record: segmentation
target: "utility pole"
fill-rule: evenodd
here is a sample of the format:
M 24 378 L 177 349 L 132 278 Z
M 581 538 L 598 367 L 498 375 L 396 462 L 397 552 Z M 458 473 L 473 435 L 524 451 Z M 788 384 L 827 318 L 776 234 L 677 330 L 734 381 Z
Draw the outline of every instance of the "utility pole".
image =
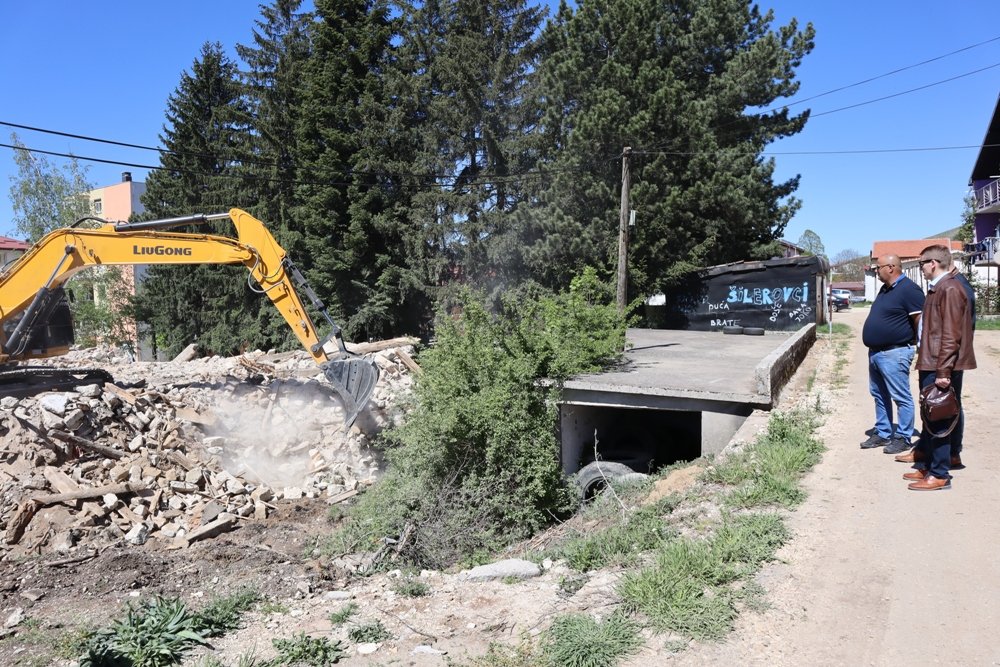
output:
M 630 184 L 629 159 L 631 148 L 627 146 L 622 149 L 622 180 L 619 237 L 617 280 L 617 304 L 619 313 L 624 313 L 626 307 L 627 291 L 627 263 L 629 236 L 629 219 L 630 201 L 629 192 Z

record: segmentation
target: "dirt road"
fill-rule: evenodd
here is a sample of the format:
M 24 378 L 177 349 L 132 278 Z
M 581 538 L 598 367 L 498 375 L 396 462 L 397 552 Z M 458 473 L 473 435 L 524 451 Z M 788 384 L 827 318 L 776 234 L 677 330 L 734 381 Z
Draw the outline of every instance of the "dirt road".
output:
M 669 658 L 647 654 L 648 664 L 860 665 L 1000 664 L 1000 557 L 997 537 L 1000 533 L 1000 450 L 995 442 L 999 431 L 1000 331 L 980 331 L 976 337 L 977 370 L 966 372 L 963 389 L 967 419 L 963 460 L 968 468 L 954 472 L 952 490 L 920 493 L 907 490 L 901 475 L 909 469 L 880 450 L 860 450 L 859 444 L 874 421 L 874 407 L 867 388 L 867 353 L 859 337 L 868 309 L 856 308 L 835 317 L 853 328 L 846 386 L 837 391 L 819 436 L 829 448 L 821 463 L 804 479 L 809 499 L 789 518 L 793 540 L 778 553 L 782 561 L 766 567 L 761 576 L 771 608 L 760 614 L 743 614 L 734 633 L 722 644 L 697 646 Z

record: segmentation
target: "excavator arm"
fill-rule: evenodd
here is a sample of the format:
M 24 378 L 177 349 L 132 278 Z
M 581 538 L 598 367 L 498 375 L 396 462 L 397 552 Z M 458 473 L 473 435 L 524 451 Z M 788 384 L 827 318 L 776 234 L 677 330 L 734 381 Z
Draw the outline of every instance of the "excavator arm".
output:
M 243 264 L 249 271 L 248 286 L 269 298 L 313 359 L 323 370 L 326 378 L 344 403 L 347 426 L 351 425 L 370 397 L 379 376 L 377 365 L 346 350 L 339 326 L 333 321 L 324 305 L 262 222 L 241 209 L 233 208 L 227 214 L 197 215 L 135 223 L 104 223 L 96 228 L 66 228 L 50 232 L 0 274 L 0 363 L 55 355 L 67 352 L 68 346 L 32 350 L 32 332 L 46 323 L 63 285 L 78 272 L 92 266 L 170 264 Z M 178 226 L 200 224 L 229 218 L 236 228 L 236 238 L 215 235 L 167 231 Z M 321 338 L 299 295 L 304 295 L 328 323 L 331 333 Z

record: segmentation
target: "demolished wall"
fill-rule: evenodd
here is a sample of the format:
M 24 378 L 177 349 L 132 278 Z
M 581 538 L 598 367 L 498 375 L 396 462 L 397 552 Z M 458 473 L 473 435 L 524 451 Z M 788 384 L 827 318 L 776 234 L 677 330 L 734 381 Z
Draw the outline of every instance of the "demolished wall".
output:
M 372 442 L 384 428 L 401 417 L 397 403 L 412 385 L 410 349 L 402 346 L 377 351 L 373 356 L 382 373 L 368 406 L 349 430 L 344 429 L 342 410 L 334 394 L 321 380 L 319 369 L 305 353 L 268 354 L 257 352 L 233 358 L 212 357 L 182 362 L 129 362 L 105 349 L 75 351 L 51 365 L 100 367 L 112 372 L 116 383 L 84 385 L 72 391 L 47 392 L 28 398 L 0 397 L 0 547 L 8 554 L 55 552 L 69 556 L 123 540 L 138 546 L 180 548 L 236 527 L 240 522 L 266 519 L 279 503 L 310 497 L 336 503 L 378 479 L 382 461 Z

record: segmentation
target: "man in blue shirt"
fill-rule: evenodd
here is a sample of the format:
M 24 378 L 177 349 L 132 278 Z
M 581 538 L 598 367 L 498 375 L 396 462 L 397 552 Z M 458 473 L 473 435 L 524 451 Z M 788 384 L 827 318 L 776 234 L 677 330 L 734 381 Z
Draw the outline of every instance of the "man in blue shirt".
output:
M 862 339 L 869 352 L 869 385 L 875 404 L 875 428 L 871 436 L 860 445 L 864 449 L 883 447 L 886 454 L 897 454 L 909 450 L 914 428 L 914 402 L 910 384 L 910 370 L 914 356 L 919 320 L 924 302 L 924 294 L 920 287 L 902 274 L 901 261 L 897 255 L 889 254 L 879 257 L 873 268 L 882 284 L 863 327 Z M 894 429 L 892 414 L 892 403 L 897 407 L 897 421 Z

